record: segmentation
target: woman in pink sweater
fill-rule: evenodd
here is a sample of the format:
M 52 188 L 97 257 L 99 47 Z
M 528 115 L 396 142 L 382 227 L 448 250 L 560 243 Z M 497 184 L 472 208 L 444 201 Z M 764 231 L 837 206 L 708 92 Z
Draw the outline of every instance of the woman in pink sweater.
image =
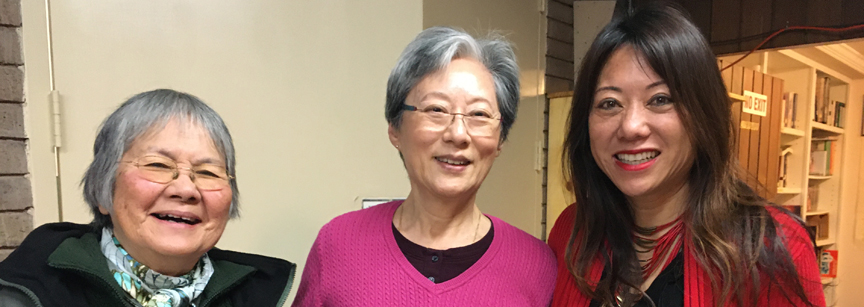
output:
M 550 249 L 541 241 L 497 218 L 483 214 L 475 204 L 476 193 L 500 152 L 515 119 L 519 96 L 519 71 L 510 44 L 502 39 L 476 40 L 466 33 L 449 28 L 435 27 L 423 31 L 404 50 L 388 80 L 385 116 L 389 124 L 388 132 L 391 142 L 402 158 L 410 180 L 411 190 L 405 201 L 399 201 L 345 214 L 332 220 L 322 228 L 310 252 L 293 306 L 546 306 L 550 303 L 556 272 L 555 259 Z

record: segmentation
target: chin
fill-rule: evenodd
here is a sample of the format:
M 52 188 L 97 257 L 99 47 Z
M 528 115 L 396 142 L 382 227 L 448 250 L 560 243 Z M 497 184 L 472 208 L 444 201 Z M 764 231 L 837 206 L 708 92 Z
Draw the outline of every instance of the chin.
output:
M 434 188 L 434 192 L 439 195 L 447 197 L 457 197 L 465 195 L 471 190 L 463 186 L 439 186 Z
M 615 185 L 626 197 L 639 197 L 647 194 L 650 192 L 650 188 L 635 185 L 626 184 L 624 185 Z
M 194 256 L 199 257 L 209 249 L 202 249 L 202 247 L 194 242 L 186 242 L 186 240 L 172 240 L 165 238 L 167 239 L 152 248 L 160 254 L 168 256 L 183 257 Z

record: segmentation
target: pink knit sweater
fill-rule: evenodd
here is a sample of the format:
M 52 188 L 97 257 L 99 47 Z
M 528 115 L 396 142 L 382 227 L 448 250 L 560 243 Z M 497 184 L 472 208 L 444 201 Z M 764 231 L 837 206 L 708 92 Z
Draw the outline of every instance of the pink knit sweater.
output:
M 401 201 L 397 201 L 345 214 L 334 219 L 321 229 L 308 257 L 296 298 L 292 306 L 530 306 L 549 306 L 556 277 L 556 261 L 551 249 L 538 239 L 492 216 L 488 216 L 494 226 L 494 236 L 490 247 L 477 263 L 455 278 L 436 285 L 417 271 L 403 255 L 394 238 L 391 226 L 393 216 Z

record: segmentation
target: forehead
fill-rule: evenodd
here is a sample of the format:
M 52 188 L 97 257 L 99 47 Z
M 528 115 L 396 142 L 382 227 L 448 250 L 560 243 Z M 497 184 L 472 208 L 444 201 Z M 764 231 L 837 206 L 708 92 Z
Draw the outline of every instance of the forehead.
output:
M 135 154 L 139 154 L 145 152 L 156 152 L 177 158 L 176 156 L 183 155 L 193 157 L 205 157 L 209 159 L 221 158 L 222 156 L 210 134 L 204 126 L 192 120 L 174 118 L 162 123 L 158 123 L 154 125 L 144 133 L 132 141 L 130 146 L 128 152 Z
M 615 50 L 611 55 L 603 67 L 598 78 L 597 87 L 601 87 L 610 83 L 619 84 L 632 84 L 637 85 L 643 83 L 650 84 L 663 80 L 652 68 L 642 53 L 634 49 L 628 45 L 624 45 Z
M 475 59 L 457 58 L 450 62 L 446 67 L 425 76 L 416 84 L 409 94 L 409 99 L 422 100 L 432 94 L 453 100 L 460 99 L 467 99 L 471 102 L 479 99 L 491 102 L 496 101 L 496 97 L 493 77 L 489 71 L 484 65 Z

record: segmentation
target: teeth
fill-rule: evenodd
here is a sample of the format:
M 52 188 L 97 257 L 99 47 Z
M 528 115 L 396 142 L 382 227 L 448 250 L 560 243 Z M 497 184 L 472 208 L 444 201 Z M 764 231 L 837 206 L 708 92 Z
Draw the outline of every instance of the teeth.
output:
M 646 152 L 642 152 L 637 154 L 616 154 L 616 158 L 621 161 L 628 164 L 640 164 L 648 161 L 656 157 L 660 153 L 657 151 L 650 151 Z
M 176 216 L 171 214 L 158 214 L 157 217 L 164 220 L 172 220 L 180 222 L 184 222 L 188 224 L 194 224 L 198 222 L 198 220 L 196 219 L 189 218 Z
M 448 163 L 446 164 L 461 165 L 467 165 L 471 162 L 469 161 L 460 161 L 452 160 L 444 158 L 436 157 L 435 159 L 441 162 Z

